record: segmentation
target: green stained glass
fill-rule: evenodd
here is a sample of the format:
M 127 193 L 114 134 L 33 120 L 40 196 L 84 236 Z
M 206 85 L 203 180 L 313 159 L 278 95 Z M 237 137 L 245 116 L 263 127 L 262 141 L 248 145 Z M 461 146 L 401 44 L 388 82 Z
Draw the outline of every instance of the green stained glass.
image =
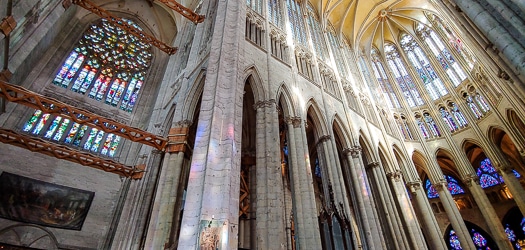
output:
M 59 117 L 59 116 L 55 118 L 50 126 L 47 130 L 44 137 L 49 139 L 50 138 L 52 137 L 55 131 L 59 125 L 62 119 L 62 117 Z
M 38 120 L 38 119 L 42 113 L 42 111 L 38 110 L 36 110 L 33 115 L 26 123 L 23 129 L 24 132 L 26 132 L 30 131 Z
M 68 126 L 70 122 L 70 120 L 68 119 L 64 119 L 64 120 L 59 127 L 54 137 L 53 136 L 53 140 L 58 141 L 61 139 Z
M 98 129 L 94 128 L 92 128 L 89 134 L 87 139 L 84 144 L 83 148 L 87 150 L 89 150 L 95 139 L 98 131 Z

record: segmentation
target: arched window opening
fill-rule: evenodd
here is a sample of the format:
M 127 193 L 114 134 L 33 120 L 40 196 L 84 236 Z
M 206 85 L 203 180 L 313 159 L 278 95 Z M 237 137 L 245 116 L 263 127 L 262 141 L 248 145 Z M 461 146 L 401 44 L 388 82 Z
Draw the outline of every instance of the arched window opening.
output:
M 407 56 L 410 62 L 419 76 L 423 82 L 428 93 L 433 100 L 435 100 L 442 96 L 446 95 L 448 93 L 443 83 L 434 70 L 429 61 L 427 57 L 423 51 L 413 38 L 412 36 L 408 35 L 404 35 L 401 39 L 401 45 Z
M 480 184 L 483 189 L 499 185 L 504 183 L 503 177 L 497 173 L 496 169 L 493 166 L 489 158 L 486 158 L 480 162 L 480 166 L 476 169 L 477 176 L 478 174 Z M 512 170 L 513 173 L 516 178 L 520 178 L 521 176 L 516 170 Z
M 397 124 L 400 131 L 402 135 L 405 140 L 414 140 L 410 129 L 407 122 L 406 118 L 403 116 L 399 117 L 401 118 L 395 117 L 395 119 Z
M 459 108 L 456 103 L 452 102 L 449 103 L 449 108 L 458 125 L 462 128 L 467 126 L 467 121 L 465 117 L 459 109 Z
M 133 35 L 113 25 L 102 18 L 98 23 L 91 25 L 67 58 L 53 80 L 53 84 L 63 87 L 75 92 L 109 105 L 117 107 L 128 112 L 132 112 L 135 105 L 147 71 L 151 64 L 152 54 L 150 45 L 143 42 Z M 140 30 L 142 29 L 131 20 L 123 19 L 127 23 Z
M 343 77 L 341 78 L 347 78 L 348 72 L 346 68 L 345 62 L 342 51 L 342 47 L 336 37 L 334 29 L 331 25 L 328 32 L 328 36 L 332 53 L 334 56 L 335 63 L 340 75 Z
M 391 84 L 390 83 L 387 76 L 380 58 L 379 52 L 375 48 L 371 52 L 371 59 L 372 59 L 371 63 L 374 74 L 381 88 L 381 90 L 389 108 L 401 108 L 399 101 L 396 96 Z
M 448 126 L 451 132 L 457 131 L 458 127 L 452 116 L 444 107 L 440 107 L 439 110 L 444 121 Z
M 449 175 L 444 175 L 445 178 L 447 182 L 447 187 L 452 196 L 453 195 L 465 194 L 465 193 L 464 189 L 460 186 L 459 182 L 453 177 Z M 427 192 L 427 196 L 429 199 L 438 198 L 439 196 L 438 192 L 437 191 L 431 183 L 429 179 L 427 178 L 425 182 L 425 187 Z
M 282 24 L 283 22 L 282 18 L 281 1 L 279 0 L 268 0 L 268 17 L 270 22 L 276 26 L 280 28 L 282 28 Z
M 431 117 L 429 113 L 425 113 L 423 114 L 424 120 L 425 122 L 431 132 L 433 137 L 440 137 L 441 135 L 436 123 L 435 122 L 433 118 Z
M 404 65 L 396 48 L 391 44 L 387 44 L 384 49 L 386 57 L 386 61 L 392 73 L 393 73 L 397 83 L 401 90 L 409 106 L 412 107 L 423 104 L 424 103 L 420 96 L 420 94 L 417 89 L 412 79 L 409 75 Z
M 465 222 L 473 243 L 478 250 L 488 250 L 495 249 L 495 245 L 493 241 L 486 232 L 481 229 L 475 225 L 471 223 Z M 462 248 L 459 239 L 454 231 L 450 225 L 445 235 L 446 241 L 447 243 L 448 241 L 449 249 L 456 250 L 462 250 Z
M 467 64 L 470 71 L 474 68 L 475 60 L 471 53 L 468 52 L 464 45 L 462 41 L 449 27 L 445 25 L 442 19 L 437 16 L 433 14 L 429 14 L 427 17 L 433 25 L 437 32 L 441 34 L 448 42 L 451 47 L 456 51 Z
M 290 29 L 294 39 L 296 42 L 304 46 L 307 46 L 306 33 L 305 25 L 299 0 L 287 0 L 287 5 L 289 20 Z
M 448 50 L 443 43 L 436 33 L 431 29 L 423 24 L 419 23 L 416 29 L 419 36 L 423 39 L 434 55 L 452 82 L 456 87 L 465 80 L 467 76 L 461 67 L 456 61 L 453 56 Z
M 323 61 L 327 62 L 329 58 L 327 51 L 326 43 L 324 37 L 323 32 L 321 28 L 315 11 L 309 3 L 307 6 L 308 17 L 307 21 L 309 26 L 310 35 L 317 57 L 323 60 Z

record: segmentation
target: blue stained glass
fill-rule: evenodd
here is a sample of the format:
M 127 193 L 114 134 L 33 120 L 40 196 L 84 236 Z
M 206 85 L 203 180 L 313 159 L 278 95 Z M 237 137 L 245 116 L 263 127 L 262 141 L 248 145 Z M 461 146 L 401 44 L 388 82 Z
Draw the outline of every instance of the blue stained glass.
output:
M 460 186 L 458 181 L 451 176 L 447 175 L 445 175 L 447 182 L 448 189 L 452 195 L 460 194 L 464 194 L 465 193 L 462 187 Z
M 432 118 L 428 113 L 425 113 L 424 116 L 425 121 L 431 132 L 432 132 L 433 136 L 438 137 L 440 136 L 440 133 L 438 129 L 437 125 Z
M 485 159 L 481 161 L 480 165 L 477 169 L 476 172 L 479 178 L 481 187 L 486 188 L 498 185 L 504 183 L 502 176 L 498 174 L 496 170 L 492 165 L 490 159 L 486 158 Z
M 424 123 L 421 119 L 422 118 L 416 118 L 416 123 L 417 121 L 418 126 L 420 129 L 424 138 L 427 139 L 430 137 L 427 129 Z
M 27 132 L 31 130 L 38 120 L 38 119 L 42 113 L 42 111 L 38 110 L 36 110 L 33 115 L 26 123 L 23 129 L 23 131 Z
M 51 138 L 61 121 L 62 119 L 62 117 L 56 117 L 53 121 L 49 128 L 47 130 L 44 137 L 47 138 Z
M 427 192 L 427 197 L 430 199 L 434 198 L 438 198 L 439 196 L 438 192 L 437 191 L 432 185 L 429 179 L 427 179 L 425 185 Z
M 513 243 L 515 242 L 517 238 L 516 239 L 516 235 L 512 229 L 511 230 L 508 224 L 507 224 L 505 228 L 505 232 L 507 236 L 508 239 Z
M 487 241 L 485 237 L 475 230 L 473 229 L 471 229 L 472 238 L 474 243 L 476 246 L 477 247 L 481 247 L 481 249 L 489 249 L 487 246 Z
M 454 120 L 450 114 L 445 108 L 441 107 L 440 109 L 440 113 L 441 113 L 443 119 L 448 126 L 449 126 L 450 130 L 450 131 L 454 131 L 458 129 L 458 128 Z
M 322 175 L 321 168 L 319 164 L 319 160 L 317 159 L 316 159 L 315 164 L 314 175 L 320 178 L 322 177 Z
M 451 249 L 456 250 L 462 250 L 462 248 L 459 239 L 454 230 L 450 230 L 449 237 L 449 244 L 451 248 Z

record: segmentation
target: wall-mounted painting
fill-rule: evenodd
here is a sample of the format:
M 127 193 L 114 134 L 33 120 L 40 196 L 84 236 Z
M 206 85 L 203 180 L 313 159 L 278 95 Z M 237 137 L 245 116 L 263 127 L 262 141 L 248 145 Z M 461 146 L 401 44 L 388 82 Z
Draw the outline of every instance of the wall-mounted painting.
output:
M 86 217 L 94 196 L 94 192 L 87 191 L 45 182 L 9 173 L 3 172 L 0 176 L 0 216 L 7 219 L 37 224 L 45 226 L 52 227 L 75 230 L 80 230 Z

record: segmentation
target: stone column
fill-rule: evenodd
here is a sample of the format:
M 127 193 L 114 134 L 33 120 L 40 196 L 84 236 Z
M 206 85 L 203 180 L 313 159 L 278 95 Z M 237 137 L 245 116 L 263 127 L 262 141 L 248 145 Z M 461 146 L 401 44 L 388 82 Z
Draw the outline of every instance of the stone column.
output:
M 492 205 L 488 199 L 485 192 L 479 184 L 479 180 L 477 174 L 471 174 L 471 175 L 463 180 L 463 181 L 469 189 L 472 195 L 486 222 L 491 234 L 499 249 L 507 249 L 511 250 L 514 249 L 511 243 L 508 239 L 503 226 L 497 214 Z
M 286 244 L 286 233 L 285 228 L 286 222 L 284 212 L 284 199 L 283 178 L 281 174 L 281 167 L 279 131 L 277 109 L 275 100 L 261 101 L 254 105 L 257 111 L 257 124 L 256 137 L 257 145 L 256 174 L 257 192 L 256 201 L 257 205 L 256 212 L 256 223 L 257 249 L 282 249 Z
M 154 249 L 162 249 L 171 245 L 179 227 L 178 214 L 176 209 L 180 209 L 181 203 L 181 196 L 185 186 L 179 185 L 185 181 L 181 181 L 183 170 L 184 152 L 188 150 L 186 142 L 190 123 L 186 122 L 183 126 L 171 128 L 168 135 L 169 140 L 164 159 L 162 171 L 158 180 L 159 185 L 156 192 L 151 215 L 145 244 L 145 248 Z
M 214 21 L 211 37 L 209 54 L 206 64 L 206 77 L 204 85 L 194 148 L 190 170 L 188 188 L 178 245 L 178 249 L 196 249 L 200 247 L 211 249 L 233 249 L 238 247 L 238 224 L 239 209 L 241 141 L 244 83 L 243 74 L 238 70 L 241 50 L 240 42 L 244 42 L 245 2 L 210 0 L 203 2 L 203 12 L 210 13 L 215 11 L 215 15 L 208 15 L 204 22 L 204 26 Z
M 507 31 L 490 13 L 482 7 L 478 1 L 464 0 L 455 0 L 457 5 L 472 21 L 507 59 L 513 69 L 522 80 L 525 75 L 525 50 Z
M 468 229 L 467 228 L 457 207 L 447 187 L 448 183 L 444 180 L 433 185 L 437 192 L 438 192 L 440 201 L 442 202 L 443 206 L 453 228 L 461 243 L 461 247 L 466 250 L 469 249 L 475 250 L 476 248 L 474 245 Z
M 499 174 L 503 177 L 504 181 L 513 197 L 513 198 L 520 210 L 522 214 L 525 214 L 525 191 L 523 187 L 512 171 L 512 167 L 508 164 L 502 164 L 496 161 L 497 162 L 493 162 L 494 166 L 497 170 Z
M 379 170 L 380 164 L 379 162 L 373 162 L 368 164 L 368 170 L 372 184 L 375 186 L 377 197 L 374 198 L 380 202 L 380 206 L 378 206 L 378 213 L 383 215 L 388 225 L 382 225 L 384 228 L 388 226 L 390 232 L 391 242 L 395 247 L 397 249 L 408 249 L 410 248 L 407 241 L 404 229 L 401 225 L 402 223 L 397 212 L 397 208 L 392 203 L 393 199 L 389 188 L 385 187 L 385 181 L 387 180 L 382 178 L 384 174 L 380 168 Z M 385 237 L 389 237 L 386 234 L 385 232 Z
M 322 249 L 318 219 L 318 215 L 313 188 L 313 182 L 308 155 L 308 148 L 304 124 L 299 117 L 293 117 L 288 119 L 288 128 L 290 156 L 290 163 L 292 171 L 290 176 L 292 182 L 295 228 L 295 234 L 297 238 L 296 245 L 298 249 Z
M 447 245 L 442 237 L 440 229 L 436 219 L 428 201 L 426 194 L 424 190 L 421 186 L 421 182 L 418 181 L 408 183 L 412 197 L 415 200 L 421 221 L 423 231 L 426 237 L 427 243 L 429 248 L 433 250 L 447 249 Z
M 393 205 L 396 215 L 399 219 L 399 223 L 400 229 L 398 230 L 403 230 L 403 221 L 405 222 L 406 228 L 406 237 L 409 242 L 409 247 L 417 249 L 427 249 L 423 235 L 415 213 L 406 195 L 406 189 L 403 180 L 401 171 L 397 169 L 397 171 L 387 174 L 390 183 L 393 189 L 394 194 L 389 194 L 396 196 L 391 198 L 393 202 L 396 198 L 399 206 L 398 208 L 395 203 Z M 396 209 L 397 207 L 399 211 Z
M 346 149 L 345 152 L 348 158 L 350 173 L 349 179 L 352 185 L 354 191 L 353 194 L 357 203 L 355 206 L 358 212 L 357 219 L 362 231 L 361 235 L 365 238 L 360 241 L 366 244 L 365 249 L 385 249 L 385 243 L 382 233 L 378 229 L 376 224 L 377 220 L 374 215 L 370 198 L 370 193 L 366 183 L 366 174 L 360 157 L 361 153 L 361 147 L 353 147 L 355 148 Z

